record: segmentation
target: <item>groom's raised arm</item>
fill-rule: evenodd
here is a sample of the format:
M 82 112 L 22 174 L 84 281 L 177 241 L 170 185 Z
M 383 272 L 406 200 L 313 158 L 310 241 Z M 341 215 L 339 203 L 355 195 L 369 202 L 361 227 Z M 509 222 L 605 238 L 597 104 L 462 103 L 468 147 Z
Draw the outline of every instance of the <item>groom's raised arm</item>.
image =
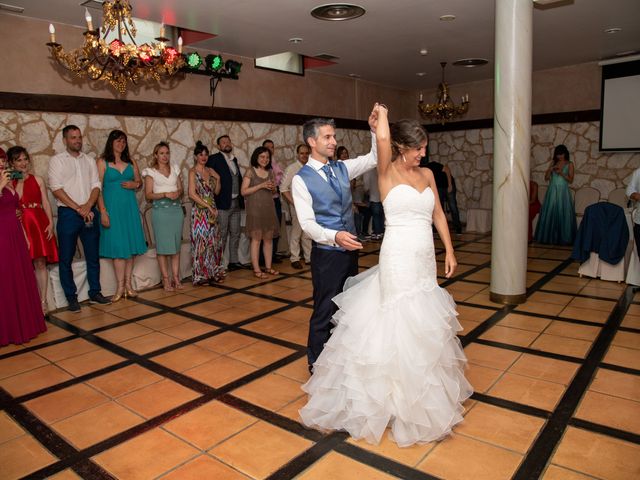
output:
M 299 175 L 295 175 L 292 181 L 291 188 L 295 209 L 301 228 L 311 239 L 317 243 L 332 246 L 338 246 L 335 240 L 337 232 L 336 230 L 328 229 L 323 227 L 316 222 L 315 214 L 313 210 L 313 201 L 306 185 Z

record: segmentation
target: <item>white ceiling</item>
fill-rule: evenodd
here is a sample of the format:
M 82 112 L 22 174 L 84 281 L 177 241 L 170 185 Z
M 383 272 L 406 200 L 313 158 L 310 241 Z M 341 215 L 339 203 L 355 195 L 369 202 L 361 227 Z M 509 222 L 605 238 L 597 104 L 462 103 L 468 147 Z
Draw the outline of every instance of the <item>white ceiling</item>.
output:
M 130 0 L 136 17 L 172 24 L 183 28 L 216 34 L 215 38 L 201 42 L 192 47 L 252 58 L 288 51 L 293 51 L 309 56 L 329 54 L 339 57 L 338 64 L 323 68 L 325 72 L 340 75 L 357 74 L 364 80 L 404 89 L 415 89 L 435 86 L 440 78 L 439 62 L 471 57 L 487 58 L 490 64 L 477 68 L 447 67 L 447 82 L 456 83 L 492 78 L 494 66 L 494 0 L 355 0 L 345 3 L 355 3 L 365 8 L 367 14 L 355 20 L 336 22 L 321 21 L 311 17 L 310 10 L 329 1 L 318 0 Z M 534 8 L 533 70 L 539 70 L 600 60 L 630 51 L 640 52 L 640 0 L 565 0 L 553 8 Z M 0 0 L 4 3 L 24 7 L 24 16 L 80 26 L 84 25 L 84 8 L 79 6 L 82 0 Z M 439 16 L 452 13 L 457 19 L 452 22 L 439 21 Z M 618 26 L 623 30 L 616 34 L 606 34 L 603 30 Z M 287 41 L 294 36 L 305 40 L 296 46 Z M 424 57 L 419 54 L 420 48 L 427 48 L 429 53 Z M 95 10 L 91 10 L 97 24 L 100 14 Z M 420 78 L 416 72 L 427 72 Z

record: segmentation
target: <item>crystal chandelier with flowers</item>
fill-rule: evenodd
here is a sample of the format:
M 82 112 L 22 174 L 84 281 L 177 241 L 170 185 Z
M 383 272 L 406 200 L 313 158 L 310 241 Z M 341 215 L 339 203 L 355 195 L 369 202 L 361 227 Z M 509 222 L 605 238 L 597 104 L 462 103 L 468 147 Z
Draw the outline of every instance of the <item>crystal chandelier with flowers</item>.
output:
M 468 111 L 469 99 L 468 94 L 461 96 L 461 105 L 456 105 L 449 95 L 449 88 L 444 78 L 444 70 L 447 63 L 441 61 L 442 73 L 442 81 L 439 85 L 437 103 L 427 104 L 423 103 L 423 96 L 421 92 L 419 99 L 418 108 L 423 116 L 437 121 L 442 124 L 456 117 L 464 114 Z
M 107 82 L 121 94 L 125 93 L 129 83 L 136 85 L 140 81 L 159 81 L 164 77 L 172 76 L 186 64 L 182 55 L 182 39 L 178 38 L 178 48 L 168 45 L 169 39 L 164 37 L 164 25 L 160 29 L 160 33 L 155 42 L 137 45 L 135 38 L 137 31 L 132 18 L 132 9 L 128 0 L 105 0 L 103 4 L 103 24 L 101 29 L 94 29 L 91 16 L 86 9 L 87 29 L 84 33 L 84 45 L 80 48 L 67 52 L 63 48 L 55 39 L 55 29 L 51 23 L 49 27 L 50 40 L 47 44 L 54 59 L 65 68 L 73 72 L 79 77 L 86 77 L 94 81 L 100 80 Z M 108 43 L 107 38 L 111 32 L 117 33 L 117 38 Z

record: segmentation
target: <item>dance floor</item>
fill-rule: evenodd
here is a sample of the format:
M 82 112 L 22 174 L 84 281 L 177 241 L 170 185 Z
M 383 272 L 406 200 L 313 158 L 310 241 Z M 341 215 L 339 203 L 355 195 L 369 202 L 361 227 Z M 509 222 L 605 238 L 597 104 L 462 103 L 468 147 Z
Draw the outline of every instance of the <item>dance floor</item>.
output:
M 465 419 L 446 440 L 400 449 L 387 438 L 378 446 L 352 440 L 342 432 L 326 434 L 302 427 L 296 413 L 306 400 L 300 387 L 308 378 L 305 351 L 312 292 L 309 270 L 295 271 L 284 261 L 281 275 L 264 280 L 255 279 L 250 270 L 232 272 L 221 287 L 190 287 L 176 294 L 153 289 L 136 298 L 104 307 L 83 305 L 81 313 L 53 312 L 46 333 L 26 345 L 0 348 L 0 479 L 32 478 L 73 479 L 320 479 L 472 479 L 640 479 L 640 297 L 625 285 L 577 277 L 577 264 L 568 260 L 569 250 L 536 246 L 529 248 L 527 303 L 514 308 L 489 301 L 490 236 L 466 234 L 455 239 L 459 268 L 453 280 L 439 279 L 458 303 L 459 318 L 464 330 L 459 334 L 469 361 L 467 374 L 477 393 L 466 403 Z M 376 264 L 380 243 L 368 243 L 359 260 L 362 269 Z

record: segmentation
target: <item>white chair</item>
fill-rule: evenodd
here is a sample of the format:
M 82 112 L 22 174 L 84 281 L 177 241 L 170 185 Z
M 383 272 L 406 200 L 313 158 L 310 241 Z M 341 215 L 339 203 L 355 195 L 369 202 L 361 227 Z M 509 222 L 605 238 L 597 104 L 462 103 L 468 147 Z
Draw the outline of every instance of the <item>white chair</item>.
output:
M 602 280 L 620 282 L 624 281 L 627 275 L 627 271 L 634 247 L 633 236 L 633 226 L 629 215 L 625 213 L 626 221 L 624 227 L 625 232 L 619 232 L 620 235 L 626 233 L 630 234 L 624 256 L 618 263 L 614 264 L 607 263 L 599 258 L 599 254 L 594 252 L 590 252 L 590 257 L 579 266 L 578 273 L 580 277 L 585 276 L 593 278 L 599 278 Z M 593 214 L 593 209 L 606 208 L 611 209 L 611 206 L 604 202 L 587 208 L 587 215 Z M 608 233 L 616 235 L 618 232 L 612 232 L 607 229 Z
M 480 198 L 477 204 L 477 206 L 467 209 L 466 218 L 466 232 L 472 232 L 485 233 L 491 231 L 492 225 L 492 184 L 485 184 L 482 188 Z
M 600 201 L 600 193 L 598 190 L 591 187 L 587 187 L 585 186 L 576 191 L 575 196 L 575 209 L 577 220 L 579 225 L 584 215 L 584 212 L 587 207 Z
M 619 188 L 612 190 L 609 194 L 608 198 L 608 202 L 615 204 L 621 207 L 626 210 L 627 208 L 627 204 L 629 200 L 626 194 L 626 188 Z

